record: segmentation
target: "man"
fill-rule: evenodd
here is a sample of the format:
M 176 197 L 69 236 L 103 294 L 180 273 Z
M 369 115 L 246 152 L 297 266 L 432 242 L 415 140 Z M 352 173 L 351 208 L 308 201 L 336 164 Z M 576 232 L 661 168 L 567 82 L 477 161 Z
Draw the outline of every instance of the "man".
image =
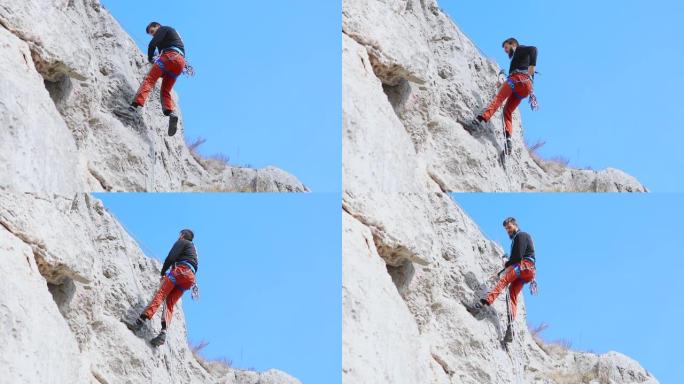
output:
M 506 287 L 509 287 L 510 307 L 511 322 L 515 319 L 517 312 L 517 300 L 520 292 L 525 284 L 533 281 L 536 273 L 535 266 L 535 256 L 534 245 L 531 236 L 527 233 L 520 230 L 515 218 L 511 217 L 504 220 L 503 225 L 507 233 L 512 240 L 510 256 L 503 269 L 499 274 L 500 278 L 498 282 L 485 297 L 472 306 L 467 307 L 468 311 L 475 315 L 487 306 L 491 305 Z M 509 323 L 504 340 L 508 342 L 512 341 L 512 336 L 511 325 Z
M 168 135 L 172 136 L 177 132 L 178 116 L 171 95 L 171 91 L 178 76 L 182 74 L 185 67 L 185 50 L 183 42 L 178 33 L 171 27 L 162 25 L 157 22 L 151 22 L 146 29 L 146 33 L 153 37 L 148 46 L 148 60 L 153 66 L 143 81 L 131 105 L 132 110 L 143 106 L 149 94 L 154 87 L 158 79 L 162 76 L 161 98 L 163 114 L 169 117 Z M 155 50 L 159 50 L 159 58 L 154 59 Z
M 186 290 L 192 288 L 195 284 L 195 276 L 198 265 L 197 253 L 193 243 L 194 235 L 190 229 L 183 229 L 178 239 L 170 251 L 161 269 L 161 281 L 160 286 L 145 310 L 133 324 L 127 324 L 128 328 L 136 332 L 144 326 L 144 322 L 152 318 L 161 304 L 165 302 L 161 324 L 162 329 L 158 336 L 151 340 L 152 345 L 157 346 L 164 344 L 166 337 L 166 330 L 172 319 L 174 306 Z
M 506 137 L 506 148 L 509 154 L 512 149 L 512 143 L 511 139 L 512 131 L 512 114 L 521 102 L 533 92 L 533 80 L 535 72 L 537 57 L 537 48 L 533 46 L 525 46 L 519 45 L 518 41 L 514 38 L 509 38 L 503 42 L 502 47 L 511 60 L 508 79 L 504 83 L 493 100 L 485 110 L 477 116 L 477 122 L 488 122 L 494 114 L 501 106 L 505 101 L 504 112 L 504 117 Z

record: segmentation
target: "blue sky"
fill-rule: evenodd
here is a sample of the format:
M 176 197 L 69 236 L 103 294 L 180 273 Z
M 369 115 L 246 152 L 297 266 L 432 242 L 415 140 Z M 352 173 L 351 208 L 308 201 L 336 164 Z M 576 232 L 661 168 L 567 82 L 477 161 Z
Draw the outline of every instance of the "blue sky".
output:
M 502 220 L 508 216 L 516 217 L 522 229 L 532 234 L 536 248 L 540 296 L 530 297 L 528 287 L 523 290 L 528 311 L 528 324 L 548 323 L 549 327 L 542 335 L 548 340 L 566 339 L 572 342 L 573 348 L 601 353 L 614 350 L 635 358 L 663 383 L 683 383 L 684 377 L 680 364 L 683 309 L 681 303 L 684 281 L 681 277 L 684 266 L 684 260 L 681 256 L 681 231 L 684 214 L 684 194 L 456 194 L 452 196 L 476 222 L 487 236 L 508 249 L 510 242 L 502 227 Z
M 201 301 L 193 302 L 186 293 L 183 302 L 191 342 L 209 341 L 205 356 L 212 358 L 226 357 L 237 367 L 261 369 L 277 368 L 288 372 L 307 384 L 341 382 L 341 227 L 340 194 L 130 194 L 111 194 L 95 194 L 138 241 L 147 255 L 163 261 L 182 228 L 189 227 L 195 231 L 195 242 L 200 258 L 198 281 L 201 291 Z
M 540 139 L 548 142 L 541 152 L 545 157 L 564 156 L 577 166 L 588 166 L 599 169 L 609 166 L 620 168 L 635 176 L 653 191 L 684 191 L 682 138 L 684 123 L 679 92 L 682 86 L 681 64 L 684 60 L 681 37 L 681 20 L 684 15 L 684 2 L 678 0 L 562 1 L 525 0 L 517 1 L 468 1 L 442 0 L 438 3 L 474 41 L 486 55 L 493 58 L 507 70 L 509 62 L 501 47 L 501 41 L 510 36 L 517 37 L 522 43 L 539 47 L 538 76 L 535 85 L 541 108 L 540 112 L 531 112 L 526 102 L 521 105 L 526 136 L 532 142 Z
M 295 175 L 314 191 L 339 192 L 341 180 L 341 1 L 271 1 L 266 4 L 259 1 L 214 1 L 191 2 L 176 0 L 131 1 L 103 0 L 105 5 L 145 52 L 150 39 L 145 33 L 145 26 L 152 20 L 175 27 L 184 39 L 189 61 L 197 71 L 196 77 L 181 77 L 174 88 L 180 95 L 187 139 L 202 137 L 208 139 L 199 152 L 207 155 L 221 153 L 229 157 L 232 164 L 258 166 L 275 165 Z

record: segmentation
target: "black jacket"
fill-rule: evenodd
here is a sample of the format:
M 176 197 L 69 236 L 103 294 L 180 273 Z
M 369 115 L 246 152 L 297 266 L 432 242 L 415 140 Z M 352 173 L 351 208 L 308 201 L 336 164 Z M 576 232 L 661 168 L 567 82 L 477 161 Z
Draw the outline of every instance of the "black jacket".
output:
M 154 35 L 148 46 L 148 61 L 152 64 L 154 57 L 155 49 L 158 49 L 160 53 L 165 49 L 172 47 L 176 47 L 180 49 L 185 56 L 185 50 L 183 42 L 179 34 L 171 27 L 161 25 Z
M 164 262 L 160 275 L 164 276 L 169 268 L 175 263 L 182 261 L 185 261 L 191 264 L 197 272 L 198 260 L 196 250 L 194 244 L 190 241 L 183 239 L 179 239 L 173 246 Z
M 521 262 L 523 258 L 531 258 L 534 263 L 535 259 L 535 254 L 533 241 L 530 235 L 526 232 L 518 231 L 513 237 L 512 241 L 510 257 L 508 261 L 506 262 L 505 267 L 509 267 L 510 265 L 517 264 Z
M 529 66 L 536 66 L 537 56 L 537 48 L 533 46 L 527 46 L 520 45 L 516 49 L 512 58 L 509 70 L 509 75 L 513 73 L 516 69 L 518 70 L 527 71 Z

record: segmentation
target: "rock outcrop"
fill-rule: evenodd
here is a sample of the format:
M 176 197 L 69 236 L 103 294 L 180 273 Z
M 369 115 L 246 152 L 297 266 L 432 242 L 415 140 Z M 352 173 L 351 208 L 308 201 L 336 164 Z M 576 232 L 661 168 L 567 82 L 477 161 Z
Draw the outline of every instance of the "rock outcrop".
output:
M 406 192 L 411 188 L 401 184 L 385 169 L 388 163 L 401 162 L 415 174 L 419 182 L 428 184 L 431 190 L 450 192 L 485 191 L 552 191 L 635 192 L 647 190 L 637 180 L 621 171 L 611 168 L 598 172 L 585 169 L 571 169 L 558 162 L 542 160 L 530 153 L 523 142 L 519 111 L 514 114 L 514 150 L 505 162 L 501 161 L 503 134 L 500 112 L 486 125 L 472 136 L 463 127 L 471 124 L 476 115 L 494 95 L 499 69 L 496 63 L 484 57 L 467 37 L 438 6 L 435 0 L 343 0 L 343 161 L 345 183 L 349 178 L 374 177 L 379 190 L 390 192 Z
M 0 364 L 3 383 L 212 383 L 235 384 L 301 384 L 298 380 L 276 369 L 262 373 L 240 370 L 197 360 L 188 346 L 182 305 L 175 310 L 166 345 L 156 349 L 147 342 L 156 332 L 148 325 L 142 332 L 143 339 L 128 330 L 122 320 L 133 318 L 140 312 L 157 287 L 159 263 L 145 256 L 136 243 L 106 210 L 100 201 L 86 194 L 77 194 L 70 196 L 3 193 L 0 197 L 0 251 L 2 257 L 0 287 L 4 293 L 0 298 Z M 152 322 L 159 330 L 158 314 Z
M 90 191 L 307 191 L 306 187 L 294 177 L 274 167 L 255 169 L 231 166 L 221 161 L 201 158 L 190 151 L 184 141 L 182 124 L 177 135 L 169 138 L 166 133 L 167 120 L 161 113 L 158 92 L 153 92 L 147 106 L 139 113 L 130 113 L 127 108 L 148 68 L 146 60 L 134 42 L 97 0 L 14 1 L 0 0 L 0 44 L 3 48 L 0 63 L 3 69 L 0 75 L 0 127 L 2 134 L 0 145 L 0 186 L 19 191 L 62 193 Z
M 526 327 L 524 303 L 520 305 L 515 341 L 505 350 L 500 341 L 504 336 L 506 311 L 503 297 L 478 320 L 468 313 L 463 303 L 471 303 L 485 291 L 489 278 L 501 268 L 502 249 L 483 235 L 476 225 L 444 191 L 646 191 L 635 179 L 617 170 L 600 171 L 575 170 L 534 160 L 522 147 L 518 117 L 516 143 L 517 149 L 504 168 L 498 162 L 499 147 L 495 137 L 483 132 L 473 137 L 464 130 L 461 122 L 473 118 L 472 111 L 482 106 L 499 72 L 439 9 L 433 0 L 343 0 L 343 380 L 344 384 L 371 383 L 415 384 L 452 383 L 532 383 L 541 384 L 590 383 L 595 384 L 658 383 L 653 376 L 632 359 L 613 351 L 602 355 L 574 351 L 538 340 Z M 496 118 L 494 129 L 502 130 Z
M 364 383 L 424 384 L 443 383 L 502 384 L 511 383 L 560 384 L 572 383 L 615 384 L 657 383 L 656 379 L 635 361 L 616 352 L 599 354 L 572 351 L 560 345 L 546 344 L 527 330 L 524 304 L 520 305 L 519 315 L 514 324 L 515 338 L 507 350 L 501 345 L 506 323 L 506 304 L 503 296 L 482 317 L 474 318 L 463 306 L 482 296 L 491 283 L 489 278 L 501 268 L 502 249 L 484 236 L 472 221 L 446 193 L 385 194 L 375 200 L 356 188 L 344 195 L 343 233 L 343 382 L 347 384 Z

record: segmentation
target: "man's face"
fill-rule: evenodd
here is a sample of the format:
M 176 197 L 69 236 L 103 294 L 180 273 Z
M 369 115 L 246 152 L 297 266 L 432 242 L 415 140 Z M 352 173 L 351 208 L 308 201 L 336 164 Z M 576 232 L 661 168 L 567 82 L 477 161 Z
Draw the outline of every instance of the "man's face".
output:
M 514 45 L 510 43 L 505 43 L 503 49 L 504 47 L 504 50 L 509 57 L 510 58 L 513 56 L 514 52 Z
M 159 26 L 153 26 L 148 29 L 148 35 L 153 36 L 159 28 Z
M 180 240 L 184 239 L 184 237 L 182 233 L 180 233 L 179 236 L 178 240 L 179 239 Z
M 514 235 L 517 232 L 518 228 L 516 225 L 511 222 L 504 224 L 504 228 L 509 236 L 509 237 Z

